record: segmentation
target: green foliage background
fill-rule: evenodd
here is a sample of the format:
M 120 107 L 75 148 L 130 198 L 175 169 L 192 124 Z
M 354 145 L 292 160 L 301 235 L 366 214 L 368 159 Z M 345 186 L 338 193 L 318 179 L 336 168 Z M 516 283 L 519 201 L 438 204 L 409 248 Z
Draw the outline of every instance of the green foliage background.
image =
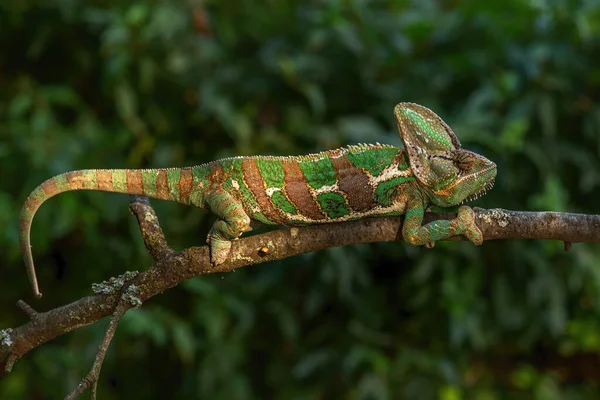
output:
M 398 101 L 413 101 L 431 107 L 453 127 L 465 147 L 493 159 L 500 166 L 496 187 L 475 206 L 598 213 L 600 205 L 600 6 L 593 0 L 385 1 L 278 1 L 225 0 L 153 1 L 3 0 L 0 5 L 0 328 L 15 327 L 26 321 L 13 304 L 22 297 L 41 312 L 90 294 L 90 285 L 129 270 L 145 269 L 151 264 L 127 208 L 128 196 L 86 192 L 64 194 L 46 203 L 36 216 L 32 233 L 33 250 L 44 298 L 36 303 L 31 297 L 17 242 L 18 213 L 27 194 L 48 177 L 69 170 L 86 168 L 187 166 L 226 156 L 265 154 L 300 154 L 361 142 L 400 143 L 391 111 Z M 230 274 L 192 279 L 126 315 L 104 365 L 99 390 L 101 398 L 303 399 L 310 398 L 385 399 L 597 399 L 600 355 L 600 246 L 576 244 L 568 254 L 557 241 L 516 241 L 487 242 L 478 249 L 466 243 L 439 243 L 432 251 L 397 243 L 339 248 L 245 269 Z M 105 321 L 53 340 L 25 356 L 0 383 L 0 398 L 61 398 L 87 373 L 106 325 Z M 206 212 L 175 204 L 154 201 L 169 242 L 175 248 L 202 244 L 213 218 Z

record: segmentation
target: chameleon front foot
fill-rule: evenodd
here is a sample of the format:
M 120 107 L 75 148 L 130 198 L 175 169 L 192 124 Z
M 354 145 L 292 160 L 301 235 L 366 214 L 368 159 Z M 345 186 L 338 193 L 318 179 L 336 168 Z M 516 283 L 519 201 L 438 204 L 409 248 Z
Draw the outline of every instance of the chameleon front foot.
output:
M 475 245 L 481 245 L 483 242 L 483 235 L 481 231 L 478 227 L 475 222 L 475 213 L 470 207 L 466 206 L 461 206 L 458 210 L 458 214 L 457 219 L 460 225 L 460 229 L 461 233 Z
M 476 245 L 482 244 L 483 240 L 483 234 L 475 223 L 475 213 L 469 206 L 459 206 L 457 218 L 450 220 L 439 220 L 433 221 L 423 226 L 421 224 L 424 212 L 424 208 L 420 204 L 417 199 L 407 211 L 402 231 L 405 241 L 413 245 L 423 245 L 429 248 L 433 247 L 436 241 L 441 240 L 458 235 L 463 235 Z

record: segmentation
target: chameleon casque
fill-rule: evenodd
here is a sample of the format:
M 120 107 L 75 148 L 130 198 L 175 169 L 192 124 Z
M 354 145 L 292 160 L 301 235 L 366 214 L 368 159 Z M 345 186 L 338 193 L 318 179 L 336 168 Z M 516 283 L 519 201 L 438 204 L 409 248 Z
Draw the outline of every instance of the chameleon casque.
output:
M 428 108 L 412 103 L 400 103 L 393 109 L 405 150 L 388 145 L 372 144 L 352 145 L 347 147 L 304 156 L 255 156 L 227 158 L 192 167 L 157 169 L 104 169 L 72 171 L 50 178 L 35 189 L 26 200 L 20 218 L 20 243 L 29 277 L 35 294 L 40 297 L 30 245 L 30 230 L 34 214 L 44 201 L 59 193 L 72 190 L 93 190 L 143 195 L 153 198 L 173 201 L 211 210 L 218 218 L 208 235 L 211 262 L 215 265 L 223 263 L 229 256 L 232 241 L 251 229 L 251 219 L 268 225 L 301 226 L 354 220 L 366 217 L 405 215 L 402 231 L 405 242 L 415 245 L 432 245 L 435 241 L 462 234 L 478 246 L 484 239 L 474 220 L 474 212 L 468 206 L 460 206 L 456 219 L 433 221 L 421 227 L 425 210 L 430 205 L 449 207 L 476 198 L 492 187 L 496 174 L 496 165 L 481 155 L 462 149 L 457 137 L 448 125 Z

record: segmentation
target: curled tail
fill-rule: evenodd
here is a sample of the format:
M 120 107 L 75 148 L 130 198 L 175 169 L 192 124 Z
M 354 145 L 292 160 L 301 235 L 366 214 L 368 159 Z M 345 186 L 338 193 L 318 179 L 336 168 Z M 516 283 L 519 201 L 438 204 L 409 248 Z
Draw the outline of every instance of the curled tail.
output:
M 30 231 L 34 215 L 44 201 L 60 193 L 75 190 L 92 190 L 130 194 L 143 195 L 154 198 L 201 206 L 203 202 L 201 190 L 194 190 L 194 175 L 204 174 L 203 166 L 190 168 L 150 169 L 126 169 L 118 170 L 108 169 L 72 171 L 50 178 L 35 189 L 26 200 L 21 213 L 19 229 L 20 233 L 20 245 L 31 284 L 36 297 L 41 297 L 37 281 L 30 244 Z

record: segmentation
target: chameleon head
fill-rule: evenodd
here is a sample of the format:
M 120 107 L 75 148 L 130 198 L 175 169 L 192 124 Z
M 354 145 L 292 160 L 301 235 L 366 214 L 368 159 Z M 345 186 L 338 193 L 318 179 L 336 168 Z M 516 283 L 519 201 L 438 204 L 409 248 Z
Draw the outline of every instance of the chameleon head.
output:
M 481 155 L 462 149 L 458 139 L 450 127 L 432 111 L 425 107 L 411 103 L 401 103 L 396 106 L 394 111 L 397 121 L 401 137 L 408 155 L 410 166 L 413 173 L 433 204 L 444 207 L 452 206 L 478 197 L 482 195 L 493 186 L 497 170 L 494 163 Z
M 443 179 L 429 187 L 425 187 L 425 192 L 429 194 L 430 201 L 437 206 L 446 207 L 456 205 L 468 201 L 476 199 L 484 194 L 493 187 L 497 171 L 496 164 L 484 157 L 480 155 L 467 150 L 458 149 L 449 152 L 443 162 L 439 162 L 433 157 L 432 168 L 437 169 L 439 174 Z

